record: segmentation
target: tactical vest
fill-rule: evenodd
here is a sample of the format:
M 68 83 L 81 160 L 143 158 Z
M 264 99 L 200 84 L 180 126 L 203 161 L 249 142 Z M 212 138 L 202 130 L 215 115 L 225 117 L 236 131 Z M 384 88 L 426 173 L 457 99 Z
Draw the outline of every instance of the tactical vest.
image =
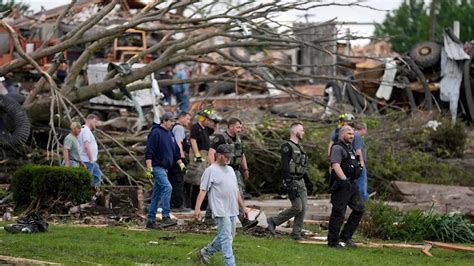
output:
M 292 154 L 291 153 L 291 158 L 289 164 L 290 175 L 300 177 L 306 173 L 306 166 L 308 159 L 307 155 L 304 151 L 302 146 L 297 145 L 291 141 L 286 142 L 291 146 Z
M 242 161 L 243 155 L 243 146 L 240 138 L 237 135 L 235 141 L 229 136 L 227 132 L 226 132 L 221 135 L 224 137 L 225 143 L 230 146 L 229 147 L 234 155 L 230 162 L 230 166 L 234 168 L 234 169 L 238 169 L 240 166 Z
M 348 155 L 347 158 L 346 158 L 342 160 L 340 165 L 344 173 L 348 179 L 355 180 L 359 178 L 361 173 L 360 165 L 360 159 L 358 154 L 357 156 L 354 149 L 351 144 L 349 147 L 343 143 L 339 142 L 335 142 L 331 148 L 337 145 L 341 147 L 345 150 Z M 333 168 L 332 173 L 333 177 L 337 177 L 337 176 L 335 172 Z

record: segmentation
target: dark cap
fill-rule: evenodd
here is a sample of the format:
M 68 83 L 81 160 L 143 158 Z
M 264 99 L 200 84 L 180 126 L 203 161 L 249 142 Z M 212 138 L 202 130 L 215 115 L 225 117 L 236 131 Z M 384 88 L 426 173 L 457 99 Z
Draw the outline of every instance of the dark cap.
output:
M 161 121 L 166 121 L 173 120 L 175 119 L 175 115 L 173 113 L 169 112 L 165 112 L 161 117 Z
M 222 144 L 217 147 L 216 152 L 224 155 L 227 157 L 233 157 L 234 155 L 231 150 L 227 144 Z

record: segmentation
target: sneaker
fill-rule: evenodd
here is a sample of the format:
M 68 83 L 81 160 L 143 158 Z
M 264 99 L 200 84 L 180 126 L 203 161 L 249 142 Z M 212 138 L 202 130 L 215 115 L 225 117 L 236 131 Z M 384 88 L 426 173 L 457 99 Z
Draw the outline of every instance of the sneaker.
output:
M 199 259 L 202 264 L 208 265 L 210 262 L 210 258 L 206 253 L 204 248 L 203 248 L 199 250 L 198 249 L 197 254 Z
M 328 243 L 328 247 L 334 248 L 337 249 L 345 249 L 345 246 L 341 245 L 341 243 Z
M 169 217 L 163 217 L 161 224 L 161 227 L 164 228 L 177 225 L 177 221 L 173 220 Z
M 357 248 L 357 245 L 351 240 L 353 239 L 350 239 L 346 240 L 342 240 L 342 241 L 345 245 L 345 247 L 356 248 Z
M 161 228 L 160 225 L 159 225 L 154 221 L 148 221 L 146 225 L 146 228 L 149 229 L 159 229 Z
M 267 218 L 268 227 L 267 228 L 271 235 L 275 235 L 275 230 L 276 226 L 272 219 L 271 218 Z
M 251 221 L 247 219 L 244 219 L 242 223 L 242 228 L 246 230 L 247 229 L 254 227 L 258 224 L 258 220 L 253 220 Z

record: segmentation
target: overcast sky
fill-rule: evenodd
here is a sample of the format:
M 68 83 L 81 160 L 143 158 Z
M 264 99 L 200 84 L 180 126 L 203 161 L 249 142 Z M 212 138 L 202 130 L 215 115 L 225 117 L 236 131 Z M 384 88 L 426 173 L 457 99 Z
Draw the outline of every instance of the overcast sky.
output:
M 315 9 L 309 12 L 307 19 L 311 22 L 323 21 L 335 18 L 339 21 L 344 22 L 375 22 L 379 23 L 383 21 L 387 11 L 380 11 L 359 7 L 349 7 L 331 6 L 329 7 L 323 7 Z M 45 9 L 49 9 L 69 3 L 71 1 L 65 0 L 22 0 L 29 4 L 34 11 L 39 11 L 42 5 Z M 363 4 L 377 9 L 386 10 L 392 10 L 397 8 L 403 0 L 366 0 Z M 361 26 L 349 25 L 347 26 L 342 26 L 341 29 L 344 33 L 346 27 L 350 28 L 352 33 L 355 34 L 365 36 L 370 36 L 374 30 L 373 26 L 369 25 Z M 305 12 L 292 12 L 279 18 L 279 20 L 290 23 L 295 21 L 302 22 L 306 21 Z M 345 0 L 341 0 L 339 1 L 330 1 L 339 3 L 350 2 Z M 369 41 L 368 40 L 366 41 L 359 41 L 355 44 L 363 44 Z

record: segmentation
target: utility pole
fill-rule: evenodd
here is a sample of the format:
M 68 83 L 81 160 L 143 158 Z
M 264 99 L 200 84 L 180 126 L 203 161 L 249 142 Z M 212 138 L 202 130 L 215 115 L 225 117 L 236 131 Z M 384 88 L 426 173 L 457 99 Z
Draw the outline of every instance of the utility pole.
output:
M 431 1 L 430 10 L 431 25 L 430 30 L 430 39 L 431 41 L 435 41 L 436 35 L 437 22 L 436 13 L 436 0 L 433 0 Z

